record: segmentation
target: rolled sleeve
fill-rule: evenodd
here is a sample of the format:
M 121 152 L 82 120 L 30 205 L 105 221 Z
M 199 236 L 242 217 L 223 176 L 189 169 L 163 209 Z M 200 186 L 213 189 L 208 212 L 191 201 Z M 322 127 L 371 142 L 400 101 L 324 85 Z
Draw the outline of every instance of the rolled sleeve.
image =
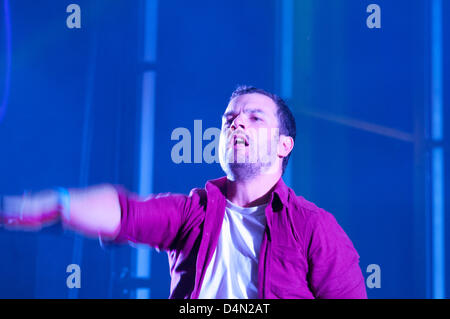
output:
M 121 214 L 121 219 L 120 230 L 114 242 L 130 242 L 147 244 L 162 250 L 169 250 L 174 244 L 183 221 L 188 200 L 188 196 L 170 193 L 154 195 L 144 198 L 139 197 L 131 193 L 120 187 L 116 187 L 119 199 Z

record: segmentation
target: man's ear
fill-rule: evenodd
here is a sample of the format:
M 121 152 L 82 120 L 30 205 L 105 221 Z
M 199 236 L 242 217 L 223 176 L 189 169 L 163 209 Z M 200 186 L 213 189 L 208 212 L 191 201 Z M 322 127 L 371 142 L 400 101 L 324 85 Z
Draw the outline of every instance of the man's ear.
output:
M 289 154 L 292 150 L 294 146 L 294 141 L 292 137 L 284 135 L 280 135 L 280 142 L 278 145 L 278 156 L 279 156 L 283 158 L 289 155 Z

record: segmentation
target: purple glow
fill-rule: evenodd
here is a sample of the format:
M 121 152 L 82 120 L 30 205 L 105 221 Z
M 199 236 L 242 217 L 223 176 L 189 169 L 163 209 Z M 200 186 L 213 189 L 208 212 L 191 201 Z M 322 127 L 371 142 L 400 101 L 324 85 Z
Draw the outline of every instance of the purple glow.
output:
M 5 82 L 3 94 L 3 98 L 0 107 L 0 124 L 3 119 L 4 115 L 5 115 L 8 102 L 10 85 L 11 63 L 11 28 L 10 17 L 9 0 L 4 0 L 4 9 L 5 21 L 6 43 L 6 69 Z

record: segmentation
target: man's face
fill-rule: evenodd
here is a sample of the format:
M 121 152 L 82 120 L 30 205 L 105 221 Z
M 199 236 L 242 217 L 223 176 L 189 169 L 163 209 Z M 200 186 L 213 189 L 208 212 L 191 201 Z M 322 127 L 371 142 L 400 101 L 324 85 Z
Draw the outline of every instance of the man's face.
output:
M 236 179 L 243 179 L 255 176 L 264 173 L 272 173 L 277 170 L 281 170 L 281 160 L 277 155 L 277 150 L 279 139 L 279 126 L 277 112 L 277 106 L 272 99 L 262 94 L 256 93 L 252 93 L 239 96 L 231 100 L 226 109 L 222 118 L 222 125 L 219 146 L 219 157 L 221 166 L 229 178 Z

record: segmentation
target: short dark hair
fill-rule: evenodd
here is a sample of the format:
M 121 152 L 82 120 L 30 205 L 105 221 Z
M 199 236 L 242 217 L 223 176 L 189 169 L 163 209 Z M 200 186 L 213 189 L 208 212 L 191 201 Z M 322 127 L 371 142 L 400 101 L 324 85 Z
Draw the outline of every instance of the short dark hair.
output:
M 296 133 L 296 124 L 295 119 L 291 111 L 286 103 L 282 98 L 275 94 L 273 94 L 262 89 L 251 86 L 242 85 L 237 87 L 230 97 L 230 101 L 231 100 L 237 97 L 245 94 L 258 93 L 266 96 L 272 99 L 277 106 L 277 113 L 279 125 L 280 135 L 291 136 L 295 143 Z M 290 157 L 291 153 L 283 159 L 282 166 L 282 173 L 284 173 L 286 167 Z

